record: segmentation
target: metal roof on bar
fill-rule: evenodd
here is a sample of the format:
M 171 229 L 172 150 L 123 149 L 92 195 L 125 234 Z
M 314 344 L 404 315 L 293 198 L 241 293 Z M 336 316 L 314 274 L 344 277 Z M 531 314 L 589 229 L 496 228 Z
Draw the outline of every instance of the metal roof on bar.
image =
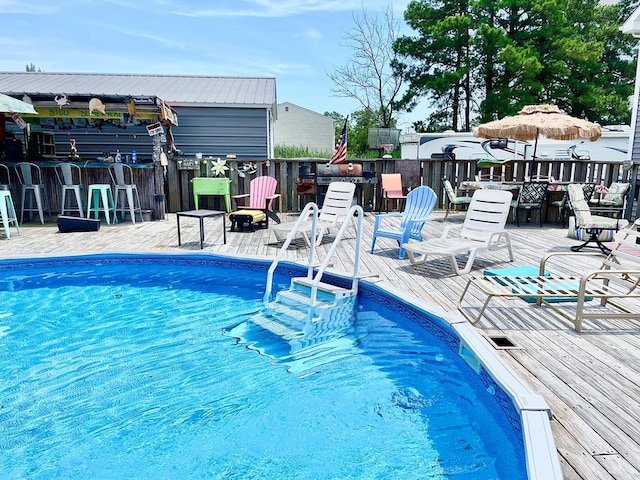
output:
M 276 101 L 276 83 L 273 77 L 234 77 L 183 75 L 76 73 L 21 72 L 0 72 L 0 92 L 10 95 L 37 94 L 65 94 L 70 96 L 91 94 L 97 96 L 156 96 L 173 105 L 217 105 L 254 106 L 273 107 Z

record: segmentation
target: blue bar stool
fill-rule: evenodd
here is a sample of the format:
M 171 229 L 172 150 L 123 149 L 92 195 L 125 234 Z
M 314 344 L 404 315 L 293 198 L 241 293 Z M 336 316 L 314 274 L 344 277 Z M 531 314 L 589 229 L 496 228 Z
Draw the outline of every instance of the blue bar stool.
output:
M 100 208 L 100 199 L 102 202 L 102 207 L 106 220 L 107 224 L 111 224 L 110 217 L 110 212 L 113 212 L 113 219 L 114 223 L 117 223 L 117 219 L 113 195 L 110 184 L 92 184 L 88 186 L 87 213 L 87 218 L 90 218 L 90 213 L 93 205 L 94 217 L 96 220 L 99 216 Z
M 0 190 L 0 219 L 2 223 L 6 238 L 10 240 L 11 236 L 9 226 L 12 221 L 19 235 L 20 229 L 18 223 L 13 201 L 9 190 Z

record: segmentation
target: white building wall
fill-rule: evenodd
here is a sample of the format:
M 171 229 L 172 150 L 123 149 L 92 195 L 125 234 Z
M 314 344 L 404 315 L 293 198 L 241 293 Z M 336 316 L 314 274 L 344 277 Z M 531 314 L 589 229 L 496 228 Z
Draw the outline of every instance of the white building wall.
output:
M 329 156 L 333 153 L 335 141 L 334 123 L 331 118 L 285 101 L 277 106 L 277 119 L 274 124 L 274 133 L 275 145 L 306 147 L 313 151 L 326 152 Z

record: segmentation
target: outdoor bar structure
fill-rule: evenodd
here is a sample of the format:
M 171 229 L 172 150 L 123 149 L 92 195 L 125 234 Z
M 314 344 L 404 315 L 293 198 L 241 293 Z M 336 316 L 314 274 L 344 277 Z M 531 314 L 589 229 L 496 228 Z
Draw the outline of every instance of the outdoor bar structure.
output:
M 58 73 L 30 72 L 0 72 L 0 92 L 32 105 L 38 113 L 17 115 L 10 111 L 0 114 L 0 138 L 13 137 L 22 144 L 17 155 L 3 155 L 1 162 L 10 167 L 11 176 L 16 162 L 27 161 L 37 163 L 42 169 L 51 204 L 58 205 L 56 196 L 59 189 L 52 167 L 58 162 L 71 162 L 83 169 L 83 184 L 109 183 L 107 168 L 112 162 L 128 163 L 132 167 L 143 210 L 151 210 L 153 218 L 163 219 L 169 192 L 176 194 L 177 175 L 170 177 L 168 164 L 183 156 L 193 159 L 197 153 L 212 157 L 263 160 L 273 156 L 272 124 L 276 109 L 274 79 L 198 76 Z M 173 212 L 190 207 L 181 204 Z M 19 186 L 15 176 L 9 183 Z

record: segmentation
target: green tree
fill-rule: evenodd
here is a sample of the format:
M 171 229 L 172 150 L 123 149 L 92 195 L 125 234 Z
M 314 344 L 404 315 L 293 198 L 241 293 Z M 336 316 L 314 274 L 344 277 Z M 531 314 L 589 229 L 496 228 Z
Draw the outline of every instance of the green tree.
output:
M 34 64 L 32 63 L 28 63 L 30 64 L 25 65 L 26 72 L 42 72 L 42 70 Z
M 363 109 L 350 114 L 348 128 L 348 148 L 349 156 L 353 158 L 360 157 L 367 157 L 369 152 L 367 143 L 368 141 L 368 134 L 369 128 L 379 127 L 378 118 L 372 111 Z
M 475 115 L 478 121 L 483 122 L 515 113 L 526 104 L 553 103 L 573 115 L 604 123 L 627 123 L 630 116 L 628 98 L 632 94 L 635 68 L 634 41 L 620 32 L 619 28 L 638 3 L 624 0 L 614 5 L 601 5 L 598 0 L 482 0 L 458 1 L 412 0 L 405 13 L 405 19 L 416 35 L 398 38 L 393 47 L 402 60 L 395 64 L 396 68 L 409 82 L 408 89 L 402 100 L 410 109 L 422 97 L 432 98 L 437 109 L 427 123 L 444 123 L 450 128 L 468 130 L 471 124 L 456 116 L 463 103 L 466 116 Z
M 324 112 L 323 115 L 333 119 L 334 124 L 335 136 L 336 139 L 340 135 L 343 124 L 344 126 L 345 116 L 335 111 L 331 112 Z
M 446 118 L 449 128 L 469 130 L 471 111 L 470 29 L 473 21 L 469 13 L 469 2 L 464 0 L 424 1 L 413 0 L 408 6 L 404 16 L 406 22 L 418 35 L 401 37 L 392 45 L 398 56 L 393 68 L 410 84 L 406 92 L 398 102 L 399 106 L 410 111 L 416 106 L 419 99 L 424 96 L 431 100 L 436 111 L 431 117 Z

